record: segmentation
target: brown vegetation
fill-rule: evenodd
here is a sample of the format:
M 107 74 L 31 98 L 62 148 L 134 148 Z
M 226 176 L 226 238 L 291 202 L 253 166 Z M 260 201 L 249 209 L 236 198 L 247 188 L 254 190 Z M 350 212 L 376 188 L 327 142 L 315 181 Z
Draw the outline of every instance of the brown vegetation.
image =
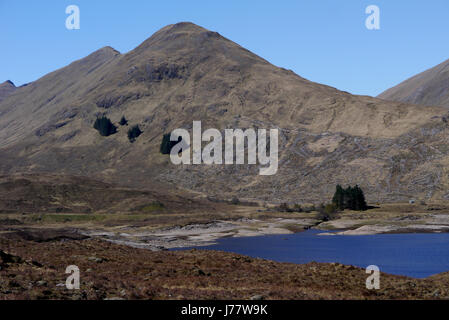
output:
M 439 107 L 422 107 L 349 94 L 305 79 L 288 70 L 279 68 L 220 35 L 190 23 L 179 23 L 164 27 L 132 51 L 122 54 L 109 47 L 102 48 L 88 56 L 16 90 L 0 103 L 0 173 L 25 172 L 50 172 L 92 177 L 130 187 L 146 189 L 158 183 L 167 184 L 214 197 L 227 198 L 237 195 L 242 198 L 273 202 L 320 202 L 332 196 L 334 186 L 360 183 L 369 201 L 406 201 L 410 198 L 438 200 L 448 199 L 449 181 L 446 170 L 449 159 L 447 144 L 449 130 L 445 121 L 447 109 Z M 191 128 L 193 120 L 201 120 L 204 129 L 211 128 L 280 128 L 280 166 L 277 175 L 260 177 L 257 166 L 244 165 L 174 166 L 159 150 L 163 135 L 177 128 Z M 119 126 L 116 133 L 107 137 L 100 136 L 93 126 L 96 117 L 106 116 L 117 124 L 125 114 L 130 126 L 138 125 L 142 133 L 134 143 L 129 143 L 126 126 Z
M 303 265 L 280 263 L 229 253 L 196 250 L 171 252 L 155 252 L 127 247 L 97 240 L 71 240 L 59 241 L 53 240 L 39 243 L 25 240 L 0 238 L 0 299 L 102 299 L 111 298 L 134 299 L 247 299 L 256 295 L 261 295 L 266 299 L 432 299 L 449 297 L 449 278 L 445 274 L 421 280 L 381 274 L 381 290 L 369 290 L 365 288 L 366 274 L 364 269 L 338 264 L 311 263 Z M 72 291 L 65 289 L 65 268 L 69 265 L 78 265 L 81 273 L 81 289 Z

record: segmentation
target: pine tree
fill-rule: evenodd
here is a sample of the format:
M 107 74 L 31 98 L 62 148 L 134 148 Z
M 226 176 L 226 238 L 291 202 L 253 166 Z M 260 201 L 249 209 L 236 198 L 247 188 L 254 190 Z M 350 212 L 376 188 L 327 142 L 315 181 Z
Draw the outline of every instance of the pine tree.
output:
M 131 143 L 133 143 L 142 133 L 138 125 L 136 125 L 134 126 L 128 130 L 128 138 Z
M 332 200 L 332 204 L 333 202 L 339 210 L 344 210 L 344 206 L 345 206 L 344 202 L 345 194 L 344 189 L 340 186 L 342 185 L 337 185 L 336 188 L 336 190 Z
M 345 192 L 346 196 L 347 202 L 345 206 L 345 210 L 346 209 L 354 210 L 355 204 L 355 198 L 354 189 L 350 186 L 348 186 Z
M 163 137 L 160 147 L 160 152 L 163 154 L 170 154 L 172 148 L 178 143 L 182 141 L 182 137 L 180 137 L 179 136 L 178 141 L 171 141 L 170 138 L 171 134 L 169 132 L 168 134 L 164 134 Z
M 119 123 L 122 127 L 123 126 L 128 124 L 128 120 L 124 117 L 126 116 L 122 116 L 122 117 Z
M 171 149 L 170 144 L 170 134 L 164 134 L 163 137 L 160 147 L 160 152 L 163 154 L 170 154 Z
M 357 210 L 362 211 L 367 209 L 367 205 L 365 199 L 364 194 L 361 188 L 357 185 L 354 188 L 354 193 L 355 201 L 354 210 Z
M 94 128 L 99 131 L 100 135 L 104 136 L 108 136 L 116 133 L 117 129 L 115 125 L 108 118 L 104 116 L 101 117 L 96 119 L 94 123 Z

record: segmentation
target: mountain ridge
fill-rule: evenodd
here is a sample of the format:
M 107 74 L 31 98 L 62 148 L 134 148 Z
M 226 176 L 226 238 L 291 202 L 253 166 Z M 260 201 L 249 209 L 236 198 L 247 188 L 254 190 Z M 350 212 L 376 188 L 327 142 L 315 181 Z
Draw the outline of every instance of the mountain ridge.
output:
M 449 59 L 412 77 L 385 91 L 378 96 L 379 98 L 392 101 L 398 101 L 430 106 L 441 106 L 449 108 Z

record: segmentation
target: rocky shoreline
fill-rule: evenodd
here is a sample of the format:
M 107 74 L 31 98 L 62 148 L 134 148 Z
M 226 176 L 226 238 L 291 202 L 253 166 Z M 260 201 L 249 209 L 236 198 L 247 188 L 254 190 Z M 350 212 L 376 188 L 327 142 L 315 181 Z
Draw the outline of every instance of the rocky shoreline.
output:
M 151 222 L 126 220 L 119 223 L 90 223 L 28 224 L 21 223 L 16 219 L 2 220 L 8 222 L 0 228 L 0 234 L 4 234 L 11 239 L 20 238 L 27 240 L 45 241 L 42 239 L 74 239 L 93 238 L 131 247 L 148 249 L 154 251 L 166 250 L 176 248 L 187 248 L 207 246 L 215 244 L 218 239 L 229 237 L 246 237 L 276 234 L 287 234 L 299 232 L 312 228 L 323 231 L 319 234 L 323 236 L 342 235 L 348 236 L 357 235 L 370 235 L 386 233 L 434 233 L 449 232 L 449 209 L 444 206 L 432 206 L 426 207 L 402 205 L 384 205 L 383 207 L 363 212 L 347 211 L 340 213 L 331 221 L 321 221 L 315 213 L 282 213 L 264 212 L 254 213 L 254 208 L 247 208 L 248 212 L 243 216 L 233 218 L 221 219 L 214 217 L 196 222 L 192 219 L 184 224 L 173 223 L 155 227 Z
M 243 218 L 238 220 L 230 221 L 219 220 L 201 224 L 190 224 L 183 226 L 176 226 L 153 230 L 137 230 L 134 228 L 124 227 L 114 232 L 95 229 L 93 230 L 85 230 L 79 231 L 84 235 L 108 241 L 113 243 L 125 245 L 137 248 L 143 248 L 155 251 L 177 248 L 198 247 L 207 246 L 215 244 L 217 239 L 229 237 L 243 237 L 258 236 L 274 234 L 287 234 L 307 229 L 317 224 L 317 219 L 290 219 L 280 218 L 265 220 Z
M 138 230 L 134 228 L 124 227 L 115 232 L 98 230 L 84 230 L 80 233 L 87 236 L 98 238 L 118 244 L 128 245 L 137 248 L 144 248 L 156 251 L 177 248 L 187 248 L 207 246 L 215 244 L 218 239 L 229 237 L 243 237 L 260 236 L 274 234 L 289 234 L 306 230 L 311 228 L 324 231 L 318 235 L 324 236 L 341 235 L 351 236 L 356 235 L 369 235 L 395 233 L 436 233 L 449 232 L 449 214 L 428 214 L 423 216 L 407 215 L 393 218 L 382 221 L 375 221 L 368 219 L 351 219 L 343 217 L 332 221 L 322 222 L 316 219 L 296 219 L 280 218 L 263 220 L 243 218 L 233 221 L 219 220 L 201 224 L 190 224 L 183 226 L 175 226 L 154 230 Z
M 427 214 L 425 215 L 406 215 L 404 216 L 391 218 L 383 221 L 376 221 L 368 220 L 361 222 L 360 220 L 348 219 L 344 219 L 327 222 L 319 225 L 319 229 L 327 229 L 340 230 L 336 232 L 324 232 L 320 235 L 368 235 L 392 233 L 434 233 L 449 232 L 449 214 Z

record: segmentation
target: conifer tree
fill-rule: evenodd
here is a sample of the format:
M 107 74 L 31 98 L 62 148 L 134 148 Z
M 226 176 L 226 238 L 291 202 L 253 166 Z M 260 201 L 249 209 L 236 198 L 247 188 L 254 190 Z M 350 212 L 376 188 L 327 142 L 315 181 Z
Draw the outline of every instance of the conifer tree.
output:
M 344 210 L 344 200 L 345 194 L 344 189 L 340 186 L 342 185 L 338 185 L 337 184 L 335 193 L 332 200 L 332 201 L 336 206 L 339 210 Z
M 128 120 L 124 117 L 126 116 L 122 116 L 122 117 L 119 123 L 122 127 L 123 126 L 128 124 Z
M 168 134 L 164 134 L 163 137 L 160 147 L 160 152 L 163 154 L 170 154 L 171 150 L 177 143 L 181 142 L 182 138 L 183 137 L 179 137 L 178 140 L 179 141 L 171 141 L 170 138 L 171 134 L 169 132 Z
M 364 194 L 361 188 L 357 185 L 354 187 L 354 191 L 355 203 L 354 210 L 357 210 L 362 211 L 367 209 L 367 205 L 365 199 Z
M 99 131 L 100 135 L 104 136 L 108 136 L 116 133 L 117 129 L 115 125 L 108 118 L 104 116 L 101 117 L 96 119 L 95 123 L 94 124 L 94 128 Z
M 128 138 L 131 143 L 133 143 L 142 133 L 138 125 L 136 125 L 134 126 L 128 130 Z

